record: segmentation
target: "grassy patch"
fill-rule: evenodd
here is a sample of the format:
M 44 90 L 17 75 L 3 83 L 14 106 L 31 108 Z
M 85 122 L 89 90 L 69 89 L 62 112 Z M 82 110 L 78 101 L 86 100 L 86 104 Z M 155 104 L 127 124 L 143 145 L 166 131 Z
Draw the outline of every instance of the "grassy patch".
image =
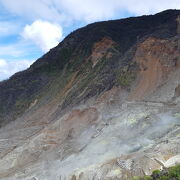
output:
M 162 171 L 159 170 L 155 170 L 153 171 L 151 176 L 147 176 L 141 177 L 135 176 L 130 180 L 180 180 L 180 164 L 175 166 L 174 166 L 167 169 L 163 169 Z
M 120 75 L 118 79 L 118 84 L 124 86 L 125 87 L 130 86 L 133 81 L 134 81 L 136 76 L 134 72 L 126 71 L 128 72 L 125 72 L 121 74 Z

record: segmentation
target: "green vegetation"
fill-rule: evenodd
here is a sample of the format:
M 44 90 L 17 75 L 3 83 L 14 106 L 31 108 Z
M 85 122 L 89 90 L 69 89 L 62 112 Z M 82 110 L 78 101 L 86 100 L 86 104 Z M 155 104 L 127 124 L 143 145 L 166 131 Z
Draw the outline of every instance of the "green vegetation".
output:
M 158 177 L 161 172 L 160 170 L 154 170 L 152 173 L 153 178 L 154 177 Z
M 134 180 L 180 180 L 180 164 L 175 166 L 174 166 L 167 169 L 163 169 L 162 171 L 158 170 L 155 170 L 153 171 L 151 176 L 147 176 L 141 177 L 135 176 L 131 179 Z
M 64 70 L 62 69 L 66 67 L 65 66 L 69 61 L 71 57 L 72 53 L 72 52 L 71 48 L 62 48 L 59 53 L 55 55 L 55 58 L 49 60 L 42 65 L 44 66 L 41 66 L 35 70 L 37 71 L 41 74 L 42 73 L 44 73 L 51 77 L 51 76 L 55 76 L 57 75 L 59 71 Z
M 145 175 L 144 180 L 152 180 L 152 177 L 150 176 L 146 176 Z
M 44 66 L 42 72 L 46 73 L 49 77 L 56 76 L 56 75 L 58 71 L 58 67 L 55 65 L 46 65 L 48 66 Z
M 135 176 L 131 179 L 134 180 L 152 180 L 154 179 L 150 176 L 141 177 Z
M 72 54 L 72 50 L 69 48 L 62 48 L 60 54 L 62 59 L 65 60 L 66 60 L 70 58 Z
M 138 176 L 134 176 L 131 180 L 141 180 L 142 178 Z
M 129 87 L 136 78 L 137 66 L 136 62 L 129 61 L 125 66 L 124 64 L 122 68 L 117 71 L 117 85 L 120 85 L 124 87 Z
M 169 168 L 169 175 L 167 176 L 176 178 L 179 180 L 180 180 L 180 165 L 176 165 L 176 166 Z
M 118 83 L 119 84 L 126 87 L 130 85 L 135 79 L 135 73 L 133 72 L 125 72 L 123 73 L 119 76 Z
M 14 106 L 15 114 L 14 113 L 15 117 L 16 117 L 23 113 L 30 105 L 33 101 L 32 97 L 28 98 L 30 99 L 25 98 L 27 99 L 21 98 L 19 98 L 16 102 Z

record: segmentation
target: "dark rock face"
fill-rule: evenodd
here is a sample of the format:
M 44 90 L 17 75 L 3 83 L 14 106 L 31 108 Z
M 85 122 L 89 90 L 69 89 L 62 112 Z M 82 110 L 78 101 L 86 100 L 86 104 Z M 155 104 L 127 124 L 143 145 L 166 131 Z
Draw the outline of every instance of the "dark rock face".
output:
M 167 39 L 177 35 L 177 31 L 178 25 L 176 20 L 180 12 L 179 10 L 169 10 L 150 16 L 145 16 L 133 18 L 95 23 L 89 25 L 85 27 L 75 31 L 65 38 L 66 39 L 56 47 L 35 62 L 28 70 L 15 74 L 10 79 L 0 83 L 0 125 L 6 124 L 10 121 L 14 120 L 29 108 L 32 102 L 36 99 L 43 102 L 46 96 L 53 100 L 55 94 L 59 93 L 59 109 L 65 109 L 99 94 L 104 91 L 111 89 L 114 86 L 121 86 L 130 91 L 132 83 L 136 78 L 138 66 L 133 60 L 134 55 L 138 44 L 149 37 Z M 99 46 L 104 46 L 104 49 L 100 49 L 99 54 L 95 54 L 97 63 L 93 65 L 93 57 L 92 57 L 97 42 L 101 42 Z M 102 40 L 103 38 L 108 39 L 108 47 Z M 49 91 L 50 87 L 54 87 L 53 92 Z
M 33 98 L 42 90 L 43 86 L 47 84 L 48 80 L 48 79 L 47 75 L 35 73 L 28 70 L 26 71 L 17 73 L 8 80 L 4 81 L 0 83 L 0 102 L 1 106 L 0 111 L 0 124 L 3 124 L 20 114 L 26 109 L 28 108 Z

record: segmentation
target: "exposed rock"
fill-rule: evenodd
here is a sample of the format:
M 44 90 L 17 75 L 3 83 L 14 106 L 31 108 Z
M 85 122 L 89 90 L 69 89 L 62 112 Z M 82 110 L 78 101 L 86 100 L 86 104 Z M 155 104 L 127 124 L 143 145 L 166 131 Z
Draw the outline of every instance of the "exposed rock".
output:
M 112 47 L 116 45 L 116 43 L 114 42 L 109 38 L 106 37 L 104 38 L 100 41 L 94 44 L 93 49 L 92 47 L 92 52 L 91 57 L 90 57 L 93 64 L 93 68 L 98 62 L 98 61 L 102 59 L 103 58 L 108 59 L 112 57 L 113 55 L 114 47 Z

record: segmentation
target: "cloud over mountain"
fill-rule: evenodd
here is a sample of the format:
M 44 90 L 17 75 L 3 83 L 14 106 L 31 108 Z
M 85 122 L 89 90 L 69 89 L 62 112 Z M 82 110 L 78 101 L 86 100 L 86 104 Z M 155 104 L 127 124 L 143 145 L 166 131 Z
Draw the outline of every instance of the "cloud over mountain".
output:
M 44 52 L 46 52 L 50 50 L 51 48 L 56 46 L 62 38 L 63 34 L 61 26 L 57 24 L 52 23 L 45 21 L 39 20 L 37 20 L 30 25 L 26 25 L 22 34 L 22 36 L 25 40 L 29 41 L 29 40 L 31 41 L 35 44 Z
M 20 16 L 25 16 L 33 20 L 38 19 L 43 19 L 51 21 L 64 22 L 71 20 L 77 20 L 89 22 L 113 18 L 116 16 L 121 16 L 125 12 L 127 12 L 134 15 L 138 15 L 154 13 L 161 11 L 165 9 L 169 9 L 180 8 L 180 0 L 160 0 L 158 1 L 154 0 L 148 1 L 138 0 L 98 0 L 100 1 L 94 0 L 75 0 L 77 1 L 71 0 L 38 0 L 40 1 L 34 0 L 29 1 L 19 0 L 1 0 L 4 6 L 11 12 Z
M 19 71 L 23 70 L 27 68 L 31 65 L 33 61 L 31 60 L 26 60 L 12 61 L 8 61 L 4 59 L 0 59 L 0 81 L 4 79 L 6 79 L 18 71 Z

